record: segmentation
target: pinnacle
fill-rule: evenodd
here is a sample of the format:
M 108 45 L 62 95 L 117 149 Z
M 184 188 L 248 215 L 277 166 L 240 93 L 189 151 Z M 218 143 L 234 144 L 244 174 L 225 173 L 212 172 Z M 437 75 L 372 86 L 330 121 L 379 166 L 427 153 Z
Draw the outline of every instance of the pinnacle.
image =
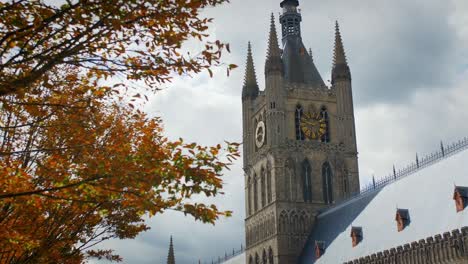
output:
M 332 74 L 332 85 L 339 79 L 351 81 L 351 75 L 349 67 L 347 61 L 344 49 L 342 38 L 341 36 L 338 22 L 336 22 L 335 29 L 335 39 L 334 56 Z
M 283 69 L 281 57 L 281 52 L 278 44 L 278 40 L 275 25 L 275 19 L 273 13 L 271 16 L 271 20 L 269 37 L 267 57 L 265 65 L 265 74 L 273 73 L 274 72 L 278 73 L 278 72 L 282 73 Z
M 247 58 L 245 75 L 244 84 L 245 87 L 253 86 L 257 86 L 257 82 L 255 70 L 252 53 L 251 44 L 252 43 L 248 42 L 248 49 Z
M 335 25 L 336 30 L 335 35 L 335 40 L 334 59 L 334 66 L 341 64 L 345 64 L 346 66 L 347 62 L 343 44 L 338 22 L 336 20 L 336 27 Z
M 275 24 L 275 18 L 272 12 L 271 16 L 271 20 L 269 38 L 269 42 L 268 53 L 267 57 L 269 58 L 274 57 L 280 57 L 280 51 L 278 43 L 277 34 Z
M 167 264 L 175 264 L 175 260 L 173 244 L 172 235 L 170 238 L 170 242 L 168 255 L 167 260 Z
M 255 70 L 252 53 L 251 43 L 249 41 L 248 46 L 248 48 L 246 66 L 244 81 L 244 85 L 242 91 L 242 99 L 251 98 L 255 98 L 258 96 L 259 90 L 257 82 Z

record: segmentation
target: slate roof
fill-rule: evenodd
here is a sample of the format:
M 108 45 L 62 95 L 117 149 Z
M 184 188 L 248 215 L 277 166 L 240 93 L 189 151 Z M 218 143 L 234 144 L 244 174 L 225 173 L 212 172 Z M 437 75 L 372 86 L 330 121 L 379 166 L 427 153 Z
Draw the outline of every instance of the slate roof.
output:
M 308 84 L 315 88 L 321 88 L 326 86 L 312 59 L 311 54 L 308 53 L 300 37 L 288 37 L 284 45 L 283 50 L 282 59 L 284 67 L 284 79 L 292 83 L 303 83 Z
M 342 263 L 405 244 L 456 229 L 468 225 L 468 210 L 457 213 L 453 199 L 454 185 L 461 186 L 468 186 L 468 170 L 466 166 L 468 159 L 468 150 L 457 154 L 395 182 L 379 190 L 367 193 L 328 210 L 320 214 L 303 250 L 299 263 Z M 398 232 L 395 217 L 396 208 L 403 208 L 408 209 L 411 216 L 411 223 L 402 232 Z M 354 249 L 350 236 L 352 226 L 362 227 L 363 239 Z M 326 247 L 325 252 L 320 259 L 315 260 L 315 241 L 324 241 Z

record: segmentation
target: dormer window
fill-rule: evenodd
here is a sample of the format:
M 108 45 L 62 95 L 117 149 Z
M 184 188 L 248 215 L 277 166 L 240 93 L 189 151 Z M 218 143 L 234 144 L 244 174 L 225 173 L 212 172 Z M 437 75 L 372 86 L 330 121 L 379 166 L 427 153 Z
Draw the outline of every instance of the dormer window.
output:
M 453 198 L 455 201 L 456 208 L 457 212 L 461 212 L 462 211 L 467 207 L 468 203 L 468 187 L 456 186 L 454 192 Z
M 325 252 L 325 243 L 322 241 L 315 241 L 315 251 L 316 259 L 319 259 Z
M 361 227 L 352 227 L 351 231 L 352 245 L 354 247 L 355 247 L 361 242 L 363 238 L 363 234 L 362 229 Z
M 409 210 L 405 209 L 397 209 L 396 215 L 395 219 L 397 223 L 397 228 L 398 232 L 400 232 L 404 230 L 410 223 L 410 221 Z

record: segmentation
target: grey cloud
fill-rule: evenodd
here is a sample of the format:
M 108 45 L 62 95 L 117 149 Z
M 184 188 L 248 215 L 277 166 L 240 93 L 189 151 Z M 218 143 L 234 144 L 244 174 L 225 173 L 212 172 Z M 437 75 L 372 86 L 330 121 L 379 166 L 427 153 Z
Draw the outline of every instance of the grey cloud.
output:
M 421 0 L 405 1 L 382 1 L 358 0 L 344 1 L 333 0 L 329 1 L 302 1 L 303 24 L 302 31 L 305 44 L 313 49 L 315 60 L 325 80 L 329 79 L 328 73 L 331 68 L 335 19 L 340 21 L 346 49 L 354 79 L 356 101 L 362 105 L 382 102 L 400 103 L 411 97 L 415 91 L 422 89 L 434 89 L 449 85 L 455 74 L 459 51 L 463 48 L 458 41 L 456 29 L 450 22 L 450 16 L 454 11 L 455 6 L 444 0 L 426 1 Z M 216 17 L 216 34 L 218 38 L 231 42 L 234 48 L 233 59 L 239 65 L 244 66 L 246 43 L 249 39 L 253 42 L 254 56 L 258 75 L 262 77 L 268 30 L 269 14 L 273 9 L 275 14 L 279 11 L 278 3 L 264 0 L 262 1 L 238 1 L 207 13 Z M 263 80 L 259 78 L 262 85 Z

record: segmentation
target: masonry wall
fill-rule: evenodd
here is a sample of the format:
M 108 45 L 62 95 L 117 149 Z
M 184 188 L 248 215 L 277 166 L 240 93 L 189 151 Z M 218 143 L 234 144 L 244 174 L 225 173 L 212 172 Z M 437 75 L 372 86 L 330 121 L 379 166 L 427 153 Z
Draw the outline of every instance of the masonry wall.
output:
M 410 244 L 407 244 L 368 256 L 344 263 L 345 264 L 440 264 L 445 263 L 460 264 L 464 264 L 468 263 L 468 227 L 464 227 L 460 230 L 456 230 L 417 241 Z

